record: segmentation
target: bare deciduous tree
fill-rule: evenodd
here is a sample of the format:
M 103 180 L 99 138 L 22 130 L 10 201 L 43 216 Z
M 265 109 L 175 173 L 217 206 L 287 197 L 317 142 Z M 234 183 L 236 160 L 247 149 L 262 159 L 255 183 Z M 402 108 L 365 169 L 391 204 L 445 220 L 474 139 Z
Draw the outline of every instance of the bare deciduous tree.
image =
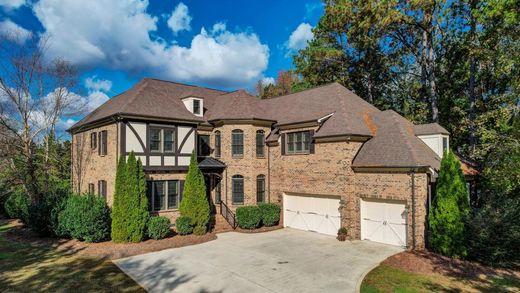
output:
M 20 178 L 24 188 L 32 202 L 37 202 L 41 199 L 41 195 L 48 190 L 48 173 L 44 170 L 48 168 L 49 160 L 49 139 L 55 135 L 57 125 L 62 117 L 76 115 L 84 108 L 85 101 L 79 96 L 71 92 L 77 83 L 76 72 L 73 66 L 60 58 L 49 60 L 45 58 L 46 41 L 35 36 L 23 37 L 12 34 L 5 34 L 0 36 L 0 124 L 14 139 L 14 147 L 23 167 L 15 163 L 15 157 L 11 158 L 12 165 L 18 169 L 16 173 Z M 43 141 L 45 149 L 44 156 L 41 160 L 43 164 L 44 183 L 42 187 L 38 186 L 36 167 L 36 144 Z

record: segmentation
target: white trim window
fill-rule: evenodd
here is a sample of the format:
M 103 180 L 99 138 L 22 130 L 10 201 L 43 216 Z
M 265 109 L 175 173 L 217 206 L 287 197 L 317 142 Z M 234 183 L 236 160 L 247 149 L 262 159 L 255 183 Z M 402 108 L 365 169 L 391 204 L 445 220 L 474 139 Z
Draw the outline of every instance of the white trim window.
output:
M 297 132 L 287 133 L 286 148 L 286 154 L 306 154 L 310 153 L 311 137 L 310 131 L 303 131 Z

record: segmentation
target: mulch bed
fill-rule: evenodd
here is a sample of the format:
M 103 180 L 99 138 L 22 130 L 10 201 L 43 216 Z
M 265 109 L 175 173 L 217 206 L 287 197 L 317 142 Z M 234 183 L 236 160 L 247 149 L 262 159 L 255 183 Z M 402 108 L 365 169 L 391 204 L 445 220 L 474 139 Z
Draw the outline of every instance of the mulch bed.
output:
M 109 241 L 98 243 L 88 243 L 73 239 L 40 238 L 22 224 L 19 220 L 1 220 L 2 225 L 8 223 L 15 227 L 3 234 L 7 240 L 34 245 L 41 246 L 45 245 L 54 247 L 60 251 L 71 253 L 78 253 L 87 256 L 104 258 L 105 259 L 115 259 L 167 249 L 180 247 L 202 243 L 217 239 L 216 233 L 208 233 L 202 236 L 190 235 L 184 236 L 172 234 L 170 237 L 159 240 L 154 240 L 150 239 L 139 243 L 128 243 L 122 244 Z
M 238 227 L 234 230 L 235 232 L 246 233 L 260 233 L 272 231 L 280 229 L 284 228 L 283 227 L 282 225 L 277 225 L 275 226 L 267 227 L 263 226 L 259 228 L 255 229 L 243 229 L 239 227 Z
M 492 275 L 501 276 L 509 276 L 517 278 L 520 278 L 520 271 L 501 269 L 495 269 L 475 262 L 462 260 L 453 259 L 427 251 L 405 251 L 390 257 L 383 261 L 383 264 L 406 271 L 431 275 L 438 274 L 456 277 L 466 277 L 471 278 L 478 277 L 483 275 L 488 276 Z

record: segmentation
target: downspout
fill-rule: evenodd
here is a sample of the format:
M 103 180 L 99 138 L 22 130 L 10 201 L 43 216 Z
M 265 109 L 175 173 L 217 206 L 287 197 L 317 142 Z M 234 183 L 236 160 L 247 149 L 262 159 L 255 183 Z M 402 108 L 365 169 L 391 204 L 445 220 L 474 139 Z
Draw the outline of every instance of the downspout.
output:
M 271 168 L 270 155 L 270 149 L 269 145 L 267 145 L 268 153 L 268 168 L 267 172 L 268 182 L 268 202 L 271 203 L 270 196 L 270 185 L 271 187 L 270 180 L 270 172 Z
M 416 246 L 416 232 L 415 213 L 415 169 L 413 169 L 412 172 L 411 177 L 412 197 L 412 249 L 415 250 Z

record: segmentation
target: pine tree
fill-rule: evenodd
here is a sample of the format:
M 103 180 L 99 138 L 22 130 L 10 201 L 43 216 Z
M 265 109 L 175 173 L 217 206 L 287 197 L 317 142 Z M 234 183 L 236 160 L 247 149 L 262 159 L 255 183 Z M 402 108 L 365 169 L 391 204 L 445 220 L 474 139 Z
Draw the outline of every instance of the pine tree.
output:
M 111 215 L 112 219 L 111 237 L 114 242 L 124 242 L 126 233 L 125 232 L 126 225 L 125 220 L 126 218 L 123 213 L 125 200 L 124 198 L 126 194 L 126 183 L 125 181 L 127 176 L 126 173 L 126 160 L 122 155 L 119 160 L 116 173 L 115 190 L 113 198 L 113 202 Z
M 466 221 L 469 214 L 469 207 L 467 197 L 467 191 L 464 178 L 459 161 L 451 151 L 446 151 L 443 157 L 437 183 L 437 191 L 429 215 L 429 221 L 431 234 L 430 238 L 432 247 L 437 252 L 447 256 L 463 258 L 467 256 L 466 237 Z
M 189 169 L 185 180 L 183 195 L 180 206 L 180 211 L 182 215 L 190 218 L 192 226 L 194 226 L 194 234 L 203 234 L 207 231 L 210 214 L 209 203 L 206 194 L 206 188 L 203 175 L 198 166 L 197 158 L 194 152 L 192 154 Z

